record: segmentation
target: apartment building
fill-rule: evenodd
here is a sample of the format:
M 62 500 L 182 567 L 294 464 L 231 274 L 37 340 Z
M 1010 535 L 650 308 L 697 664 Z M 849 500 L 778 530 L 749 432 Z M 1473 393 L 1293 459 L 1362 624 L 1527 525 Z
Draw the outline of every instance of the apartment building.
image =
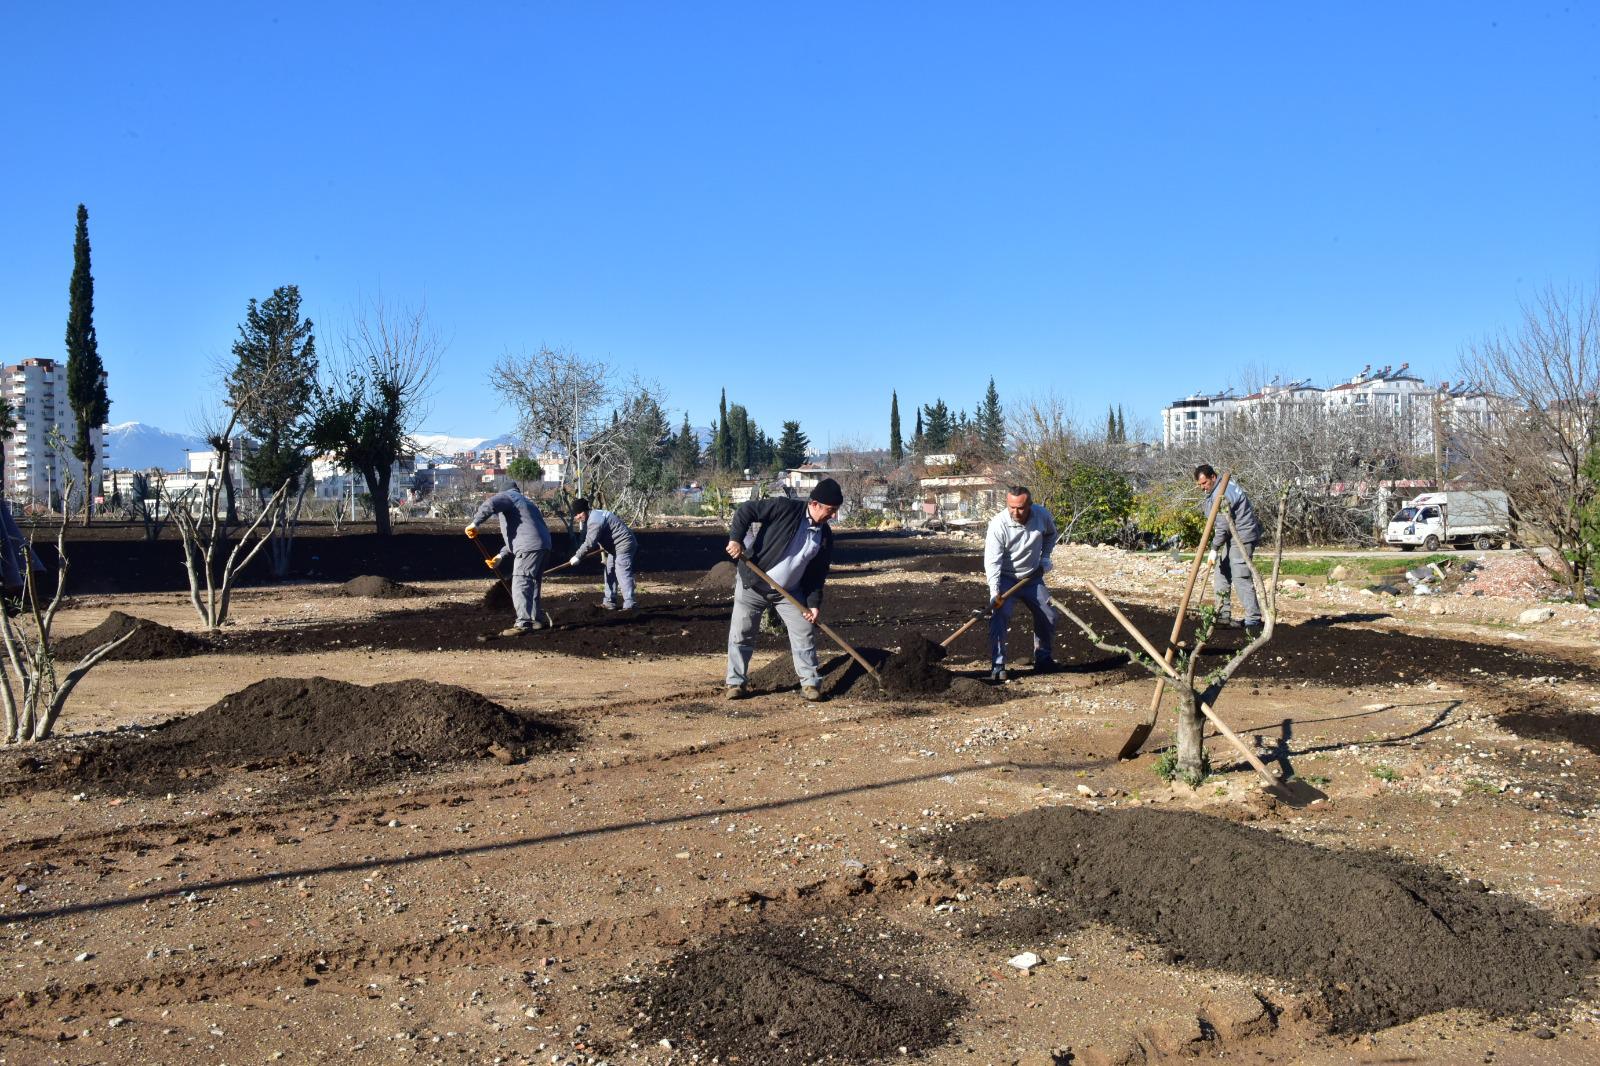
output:
M 51 359 L 30 359 L 0 368 L 0 395 L 9 403 L 16 426 L 11 437 L 4 443 L 4 490 L 9 499 L 23 505 L 59 506 L 63 487 L 69 478 L 76 487 L 70 506 L 81 506 L 84 479 L 81 465 L 65 447 L 60 455 L 50 447 L 51 432 L 57 428 L 68 447 L 76 432 L 76 423 L 68 403 L 65 364 Z M 90 435 L 99 467 L 108 466 L 102 427 L 94 427 Z
M 1369 365 L 1348 380 L 1326 389 L 1298 380 L 1285 383 L 1278 379 L 1247 395 L 1235 395 L 1232 390 L 1209 394 L 1195 394 L 1170 403 L 1162 412 L 1163 444 L 1168 447 L 1199 444 L 1217 433 L 1231 419 L 1239 417 L 1278 417 L 1297 409 L 1312 408 L 1337 418 L 1382 417 L 1405 429 L 1419 452 L 1432 449 L 1435 422 L 1456 430 L 1469 423 L 1484 427 L 1495 417 L 1496 405 L 1488 394 L 1463 382 L 1430 385 L 1409 371 L 1409 363 L 1384 367 L 1375 371 Z

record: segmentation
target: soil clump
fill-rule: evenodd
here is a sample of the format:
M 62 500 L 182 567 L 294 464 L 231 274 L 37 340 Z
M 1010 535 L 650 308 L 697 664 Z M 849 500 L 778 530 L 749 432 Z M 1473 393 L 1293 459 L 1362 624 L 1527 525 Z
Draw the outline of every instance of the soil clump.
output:
M 141 619 L 114 609 L 101 624 L 84 633 L 55 641 L 53 651 L 59 660 L 75 661 L 102 645 L 132 631 L 134 635 L 107 655 L 102 661 L 142 661 L 188 657 L 210 650 L 210 644 L 203 639 L 146 619 Z
M 849 697 L 897 701 L 924 696 L 936 697 L 940 704 L 959 706 L 984 706 L 1003 702 L 1007 696 L 1003 691 L 970 677 L 960 677 L 913 654 L 906 657 L 907 663 L 896 667 L 895 660 L 900 658 L 881 649 L 856 645 L 856 651 L 879 671 L 885 685 L 881 689 L 853 658 L 842 652 L 819 662 L 819 690 L 825 698 Z M 772 660 L 749 674 L 748 683 L 751 693 L 764 694 L 797 689 L 800 683 L 793 667 L 792 657 L 785 648 Z
M 385 599 L 398 598 L 409 598 L 425 595 L 421 590 L 385 577 L 372 575 L 362 575 L 345 582 L 340 588 L 341 594 L 348 597 Z
M 937 663 L 946 656 L 946 648 L 920 634 L 909 634 L 901 641 L 901 650 L 890 656 L 880 669 L 885 688 L 899 694 L 934 694 L 947 691 L 955 677 Z
M 727 593 L 731 597 L 737 574 L 736 564 L 729 560 L 723 560 L 714 565 L 689 586 L 698 591 Z
M 1380 853 L 1328 850 L 1194 813 L 1145 810 L 1092 812 L 1062 806 L 960 827 L 936 844 L 947 857 L 978 863 L 995 879 L 1028 875 L 1080 918 L 1099 921 L 1155 943 L 1176 962 L 1297 982 L 1320 997 L 1335 1032 L 1369 1032 L 1456 1007 L 1500 1017 L 1526 1015 L 1557 1006 L 1583 989 L 1586 975 L 1600 954 L 1600 931 L 1566 926 L 1508 895 L 1492 893 L 1479 881 L 1462 882 L 1441 870 Z
M 269 678 L 253 684 L 188 717 L 170 721 L 139 735 L 110 737 L 67 759 L 66 770 L 76 781 L 141 792 L 159 792 L 198 785 L 200 779 L 229 768 L 259 769 L 303 765 L 325 789 L 363 784 L 407 771 L 452 761 L 482 757 L 497 748 L 517 758 L 571 745 L 570 730 L 554 723 L 513 712 L 468 689 L 421 680 L 387 682 L 368 687 L 321 677 Z
M 962 1011 L 961 999 L 896 960 L 890 964 L 850 938 L 819 935 L 815 926 L 806 930 L 778 927 L 737 936 L 676 957 L 639 986 L 634 1005 L 647 1017 L 640 1029 L 651 1038 L 693 1042 L 707 1056 L 760 1066 L 794 1063 L 857 1063 L 921 1052 L 948 1040 L 951 1021 Z
M 501 612 L 514 610 L 510 591 L 506 582 L 500 581 L 495 581 L 486 588 L 481 599 L 481 607 L 485 610 Z
M 1600 714 L 1591 713 L 1538 703 L 1531 703 L 1497 716 L 1496 724 L 1522 738 L 1577 744 L 1592 752 L 1600 753 Z

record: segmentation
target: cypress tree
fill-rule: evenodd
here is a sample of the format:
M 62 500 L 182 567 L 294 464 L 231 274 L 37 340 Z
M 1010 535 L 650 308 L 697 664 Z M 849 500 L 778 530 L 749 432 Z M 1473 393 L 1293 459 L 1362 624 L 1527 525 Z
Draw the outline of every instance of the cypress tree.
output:
M 718 469 L 727 470 L 734 467 L 733 445 L 729 424 L 729 414 L 725 387 L 721 394 L 717 435 L 713 442 L 713 459 Z
M 897 392 L 892 392 L 890 419 L 889 444 L 889 457 L 892 463 L 898 465 L 904 460 L 904 452 L 901 434 L 901 427 L 897 396 Z
M 1122 405 L 1117 405 L 1117 442 L 1121 444 L 1127 443 L 1126 425 Z
M 93 282 L 86 207 L 82 203 L 78 206 L 74 251 L 74 263 L 69 292 L 69 316 L 66 329 L 66 372 L 68 405 L 77 424 L 70 446 L 73 456 L 82 463 L 84 504 L 83 525 L 90 524 L 93 493 L 93 471 L 96 455 L 91 434 L 106 423 L 110 405 L 93 320 Z
M 912 443 L 912 453 L 919 455 L 923 453 L 926 445 L 922 410 L 919 406 L 916 413 L 916 419 Z

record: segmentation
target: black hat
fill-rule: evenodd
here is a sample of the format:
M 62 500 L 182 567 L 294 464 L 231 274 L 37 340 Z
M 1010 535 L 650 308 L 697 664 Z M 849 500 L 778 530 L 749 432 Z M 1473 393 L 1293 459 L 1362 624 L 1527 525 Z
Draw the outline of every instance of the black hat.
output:
M 588 500 L 584 498 L 577 498 L 572 503 L 570 512 L 573 516 L 589 512 L 590 508 L 590 504 Z
M 837 507 L 842 505 L 843 499 L 842 491 L 837 481 L 831 478 L 823 478 L 813 489 L 810 494 L 810 500 L 829 506 Z

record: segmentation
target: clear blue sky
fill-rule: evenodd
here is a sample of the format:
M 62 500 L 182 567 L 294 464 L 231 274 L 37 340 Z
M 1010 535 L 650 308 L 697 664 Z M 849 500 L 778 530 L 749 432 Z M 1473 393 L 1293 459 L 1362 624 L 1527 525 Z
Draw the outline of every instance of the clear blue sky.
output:
M 1516 318 L 1518 302 L 1547 282 L 1595 285 L 1600 269 L 1600 4 L 1281 4 L 691 4 L 124 4 L 8 4 L 6 60 L 0 66 L 0 358 L 62 357 L 75 204 L 90 208 L 100 349 L 110 374 L 113 419 L 188 429 L 250 298 L 296 282 L 318 326 L 332 327 L 365 294 L 426 303 L 450 346 L 427 429 L 489 435 L 513 424 L 485 385 L 489 364 L 505 350 L 562 345 L 660 381 L 674 410 L 706 425 L 722 385 L 767 428 L 797 417 L 818 446 L 850 436 L 885 441 L 890 391 L 898 388 L 908 434 L 913 404 L 936 398 L 971 408 L 992 374 L 1005 401 L 1055 390 L 1091 422 L 1117 402 L 1139 423 L 1185 392 L 1234 384 L 1250 366 L 1328 381 L 1372 363 L 1410 362 L 1430 378 L 1451 374 L 1460 345 Z

